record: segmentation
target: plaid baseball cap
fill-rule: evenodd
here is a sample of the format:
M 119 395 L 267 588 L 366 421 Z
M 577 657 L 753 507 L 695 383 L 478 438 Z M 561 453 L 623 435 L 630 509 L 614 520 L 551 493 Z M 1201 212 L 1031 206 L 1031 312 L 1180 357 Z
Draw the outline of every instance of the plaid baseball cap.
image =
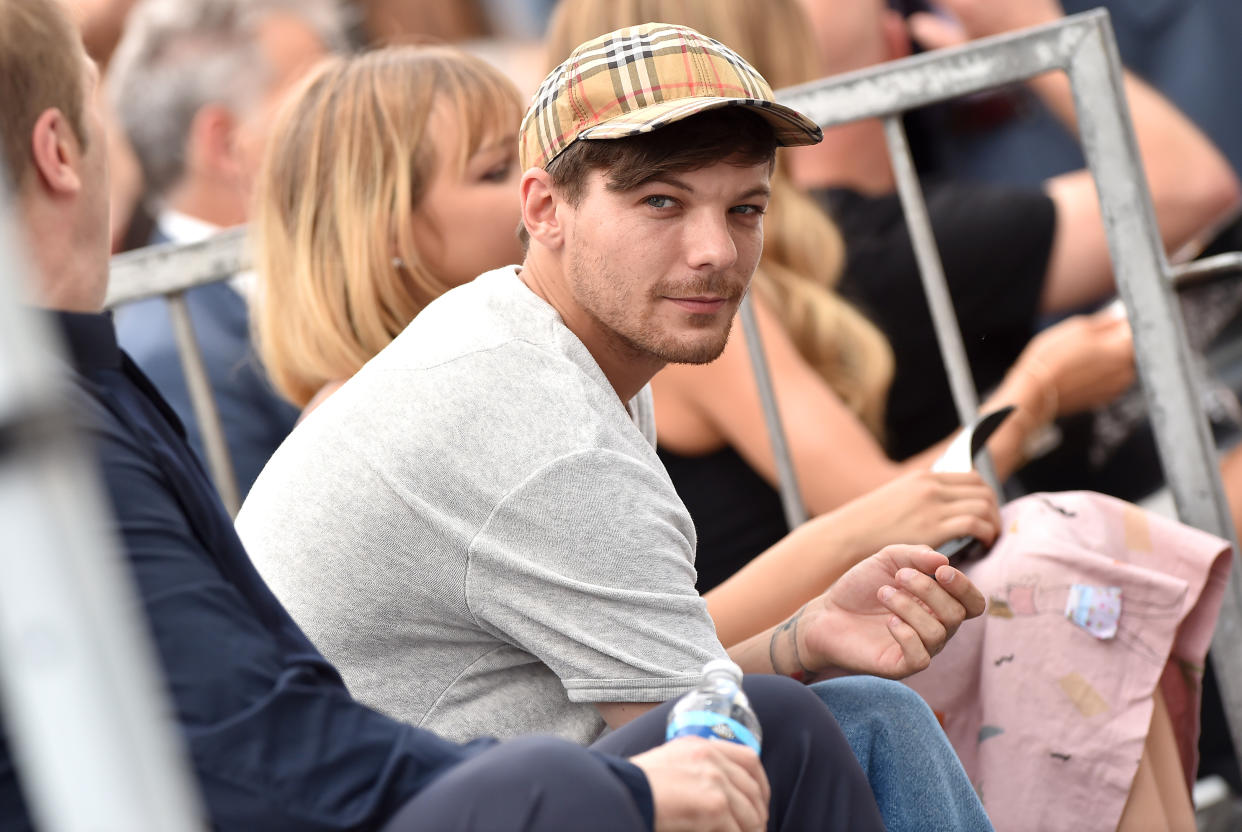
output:
M 688 27 L 659 23 L 649 23 L 612 32 L 581 45 L 541 83 L 524 117 L 519 134 L 519 159 L 522 169 L 545 166 L 577 139 L 595 140 L 620 138 L 650 132 L 703 111 L 729 106 L 742 106 L 759 114 L 773 127 L 778 145 L 787 146 L 813 144 L 822 140 L 822 131 L 811 119 L 775 101 L 770 87 L 760 74 L 734 51 Z

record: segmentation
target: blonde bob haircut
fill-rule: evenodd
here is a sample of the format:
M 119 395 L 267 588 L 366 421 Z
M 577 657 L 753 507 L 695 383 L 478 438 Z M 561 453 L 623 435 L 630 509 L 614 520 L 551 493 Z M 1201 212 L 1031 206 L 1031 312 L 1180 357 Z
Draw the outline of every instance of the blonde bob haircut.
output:
M 786 172 L 787 164 L 778 164 L 771 181 L 772 195 L 764 221 L 765 241 L 763 257 L 752 282 L 755 290 L 777 315 L 802 356 L 878 438 L 882 433 L 884 406 L 893 372 L 893 356 L 887 340 L 873 324 L 834 292 L 846 256 L 839 230 L 810 198 L 793 185 Z M 775 90 L 814 79 L 823 74 L 817 45 L 799 0 L 561 0 L 552 18 L 545 41 L 549 65 L 559 65 L 578 44 L 618 28 L 654 21 L 688 26 L 731 47 L 756 68 Z
M 260 356 L 280 393 L 303 408 L 326 383 L 349 378 L 389 343 L 430 303 L 453 286 L 427 267 L 414 244 L 413 226 L 421 221 L 419 206 L 438 168 L 453 165 L 459 172 L 481 147 L 516 128 L 524 108 L 515 85 L 481 59 L 445 46 L 395 46 L 357 55 L 328 59 L 306 78 L 279 110 L 258 178 L 252 235 L 260 289 L 254 329 Z M 463 139 L 449 158 L 437 158 L 431 130 L 442 118 L 453 118 Z

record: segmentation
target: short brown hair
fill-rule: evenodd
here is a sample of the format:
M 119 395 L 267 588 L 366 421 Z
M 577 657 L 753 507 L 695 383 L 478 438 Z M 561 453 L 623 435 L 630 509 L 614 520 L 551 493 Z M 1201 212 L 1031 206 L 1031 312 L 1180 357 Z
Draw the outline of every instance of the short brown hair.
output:
M 50 108 L 59 109 L 67 118 L 79 142 L 85 147 L 87 135 L 85 129 L 84 52 L 79 34 L 59 0 L 3 0 L 0 4 L 0 114 L 0 141 L 3 145 L 3 159 L 9 182 L 20 189 L 32 167 L 30 146 L 33 128 L 40 115 Z
M 700 113 L 651 132 L 618 139 L 600 140 L 581 139 L 573 143 L 545 166 L 554 186 L 572 206 L 580 202 L 588 175 L 595 170 L 605 170 L 609 190 L 630 190 L 661 176 L 700 169 L 729 159 L 743 165 L 774 164 L 777 144 L 774 130 L 764 119 L 740 107 L 725 107 Z

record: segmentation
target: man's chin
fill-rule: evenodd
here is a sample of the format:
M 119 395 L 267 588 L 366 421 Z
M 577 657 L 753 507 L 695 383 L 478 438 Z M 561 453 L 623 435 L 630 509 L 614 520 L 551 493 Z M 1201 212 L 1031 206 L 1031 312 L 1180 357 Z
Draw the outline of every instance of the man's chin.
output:
M 701 365 L 707 364 L 717 359 L 722 354 L 728 338 L 723 338 L 718 342 L 678 345 L 659 351 L 656 355 L 666 363 L 674 364 Z

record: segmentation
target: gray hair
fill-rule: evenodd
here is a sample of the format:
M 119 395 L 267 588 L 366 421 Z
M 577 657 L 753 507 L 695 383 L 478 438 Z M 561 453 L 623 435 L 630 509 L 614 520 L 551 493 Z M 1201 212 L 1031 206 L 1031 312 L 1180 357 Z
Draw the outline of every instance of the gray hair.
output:
M 148 195 L 160 197 L 180 180 L 185 170 L 185 150 L 194 116 L 205 105 L 219 103 L 241 114 L 260 100 L 270 81 L 271 71 L 260 49 L 258 31 L 264 19 L 275 12 L 295 16 L 314 30 L 331 50 L 345 47 L 345 20 L 339 0 L 142 0 L 131 12 L 109 70 L 107 85 L 112 105 L 140 163 Z

